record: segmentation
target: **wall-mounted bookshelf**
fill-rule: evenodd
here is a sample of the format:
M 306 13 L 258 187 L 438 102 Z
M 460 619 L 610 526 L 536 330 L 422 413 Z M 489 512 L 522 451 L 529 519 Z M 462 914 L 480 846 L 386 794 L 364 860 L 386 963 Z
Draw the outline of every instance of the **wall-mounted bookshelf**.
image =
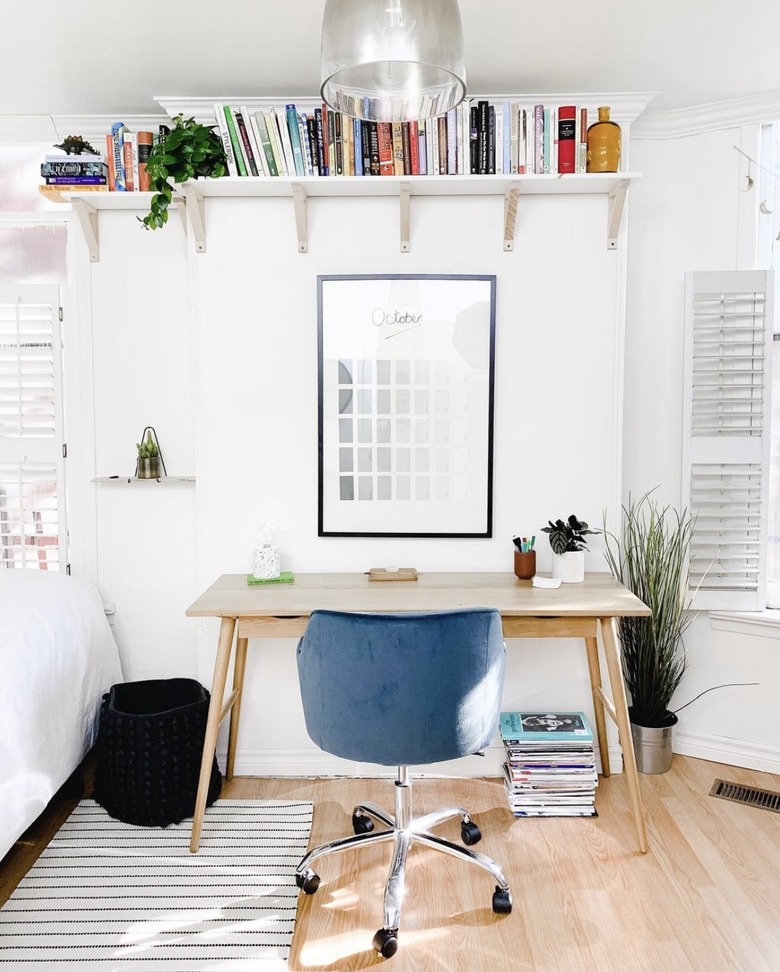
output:
M 607 198 L 606 239 L 608 249 L 616 249 L 628 187 L 640 178 L 640 174 L 619 172 L 563 175 L 467 175 L 366 177 L 362 176 L 323 177 L 230 177 L 194 180 L 183 185 L 174 199 L 187 223 L 196 253 L 206 253 L 206 198 L 292 198 L 296 227 L 298 253 L 307 253 L 309 244 L 307 212 L 308 198 L 360 196 L 365 197 L 397 197 L 399 201 L 400 247 L 402 252 L 410 252 L 410 210 L 412 196 L 504 196 L 503 251 L 511 252 L 514 248 L 517 214 L 520 196 L 601 194 Z M 87 241 L 92 262 L 99 260 L 99 233 L 98 214 L 101 210 L 147 212 L 152 193 L 128 192 L 67 192 L 58 193 L 59 201 L 71 204 Z
M 195 484 L 195 476 L 166 476 L 154 479 L 146 479 L 133 476 L 105 476 L 92 478 L 91 482 L 98 484 L 123 485 L 137 485 L 156 484 L 160 485 L 191 484 Z

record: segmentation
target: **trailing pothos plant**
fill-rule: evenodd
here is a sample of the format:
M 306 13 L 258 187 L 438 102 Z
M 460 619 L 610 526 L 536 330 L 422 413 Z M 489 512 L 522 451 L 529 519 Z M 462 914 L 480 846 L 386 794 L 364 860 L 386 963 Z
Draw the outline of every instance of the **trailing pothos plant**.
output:
M 174 184 L 181 184 L 194 177 L 223 177 L 227 171 L 226 159 L 221 140 L 212 127 L 200 124 L 192 118 L 184 119 L 181 114 L 174 117 L 172 130 L 153 146 L 146 163 L 147 172 L 153 193 L 149 213 L 140 220 L 149 229 L 161 228 L 168 221 L 168 210 L 173 198 Z

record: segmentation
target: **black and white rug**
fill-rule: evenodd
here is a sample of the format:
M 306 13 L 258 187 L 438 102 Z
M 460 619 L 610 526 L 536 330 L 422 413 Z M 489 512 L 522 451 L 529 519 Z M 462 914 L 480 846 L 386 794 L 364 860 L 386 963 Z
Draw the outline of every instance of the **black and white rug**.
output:
M 175 972 L 179 970 L 286 970 L 299 894 L 294 878 L 294 868 L 307 850 L 312 818 L 312 803 L 218 800 L 205 814 L 200 850 L 194 855 L 189 852 L 191 820 L 164 828 L 137 827 L 113 819 L 95 801 L 82 800 L 0 911 L 0 971 L 34 969 L 56 972 L 83 968 L 100 972 Z

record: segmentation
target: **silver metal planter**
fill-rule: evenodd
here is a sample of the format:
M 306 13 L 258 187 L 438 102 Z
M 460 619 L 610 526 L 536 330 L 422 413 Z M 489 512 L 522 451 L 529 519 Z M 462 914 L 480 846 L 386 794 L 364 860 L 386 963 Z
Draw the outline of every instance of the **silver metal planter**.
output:
M 677 722 L 676 716 L 672 716 L 673 722 L 664 727 L 649 727 L 641 726 L 631 722 L 631 730 L 638 772 L 645 774 L 659 774 L 667 772 L 671 768 L 672 758 L 672 738 L 674 726 Z

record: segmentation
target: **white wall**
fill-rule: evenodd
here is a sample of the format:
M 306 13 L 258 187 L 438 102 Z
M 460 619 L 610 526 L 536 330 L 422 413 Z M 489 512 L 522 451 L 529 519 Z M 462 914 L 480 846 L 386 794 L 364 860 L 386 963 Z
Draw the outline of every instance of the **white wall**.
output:
M 128 678 L 194 674 L 210 686 L 217 625 L 184 619 L 185 607 L 222 572 L 248 572 L 257 523 L 270 516 L 279 523 L 283 570 L 361 570 L 388 563 L 414 564 L 419 569 L 512 569 L 512 534 L 538 534 L 539 570 L 550 569 L 549 548 L 539 531 L 548 519 L 572 513 L 598 524 L 606 507 L 613 515 L 620 498 L 621 251 L 606 250 L 606 197 L 585 195 L 521 198 L 515 253 L 502 250 L 503 202 L 501 197 L 413 198 L 411 255 L 399 253 L 398 202 L 387 198 L 309 200 L 309 255 L 298 254 L 290 199 L 207 200 L 207 253 L 193 254 L 176 219 L 160 233 L 147 233 L 127 214 L 100 215 L 101 260 L 91 270 L 97 472 L 132 472 L 133 447 L 145 423 L 156 425 L 170 473 L 197 472 L 197 488 L 94 486 L 99 540 L 98 581 L 105 597 L 116 602 L 116 625 Z M 486 540 L 339 539 L 317 537 L 317 444 L 316 275 L 330 273 L 489 273 L 497 275 L 494 489 L 494 538 Z M 355 769 L 322 756 L 308 740 L 301 717 L 292 641 L 255 642 L 250 650 L 237 772 L 301 772 Z M 581 642 L 519 642 L 511 643 L 506 706 L 568 706 L 592 711 L 587 666 Z M 496 772 L 500 749 L 488 760 L 464 760 L 463 772 Z M 588 568 L 604 567 L 598 543 L 594 543 Z
M 747 195 L 743 159 L 734 148 L 735 144 L 756 158 L 756 127 L 746 129 L 732 128 L 690 137 L 633 141 L 632 165 L 643 177 L 631 191 L 626 327 L 623 489 L 636 497 L 655 486 L 658 501 L 679 508 L 681 499 L 684 273 L 691 270 L 736 269 L 750 264 L 750 217 L 758 209 L 757 186 Z M 776 703 L 780 680 L 780 629 L 733 623 L 723 631 L 705 614 L 697 617 L 685 637 L 690 667 L 672 705 L 681 705 L 708 687 L 729 682 L 760 681 L 757 687 L 730 688 L 711 693 L 681 712 L 674 745 L 678 752 L 780 773 L 780 711 Z

